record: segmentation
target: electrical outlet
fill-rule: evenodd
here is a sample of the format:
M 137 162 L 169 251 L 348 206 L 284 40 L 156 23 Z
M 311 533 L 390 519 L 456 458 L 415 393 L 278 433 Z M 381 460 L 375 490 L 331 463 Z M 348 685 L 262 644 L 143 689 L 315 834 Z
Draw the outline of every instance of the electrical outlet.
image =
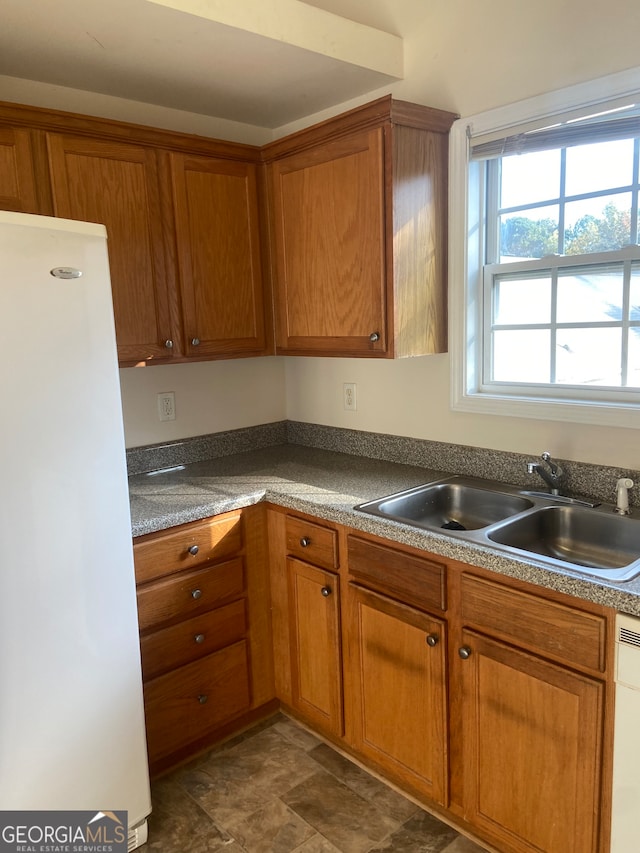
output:
M 175 420 L 176 416 L 175 403 L 175 396 L 174 392 L 162 392 L 157 395 L 157 401 L 159 420 L 162 421 L 170 421 Z
M 343 401 L 344 409 L 350 411 L 354 411 L 357 409 L 356 390 L 356 383 L 343 383 Z

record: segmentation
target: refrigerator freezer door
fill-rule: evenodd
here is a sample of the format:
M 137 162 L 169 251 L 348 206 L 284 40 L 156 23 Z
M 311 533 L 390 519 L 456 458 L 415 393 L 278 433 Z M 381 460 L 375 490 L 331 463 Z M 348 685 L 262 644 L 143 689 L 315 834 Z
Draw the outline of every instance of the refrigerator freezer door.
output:
M 144 819 L 150 808 L 125 453 L 105 231 L 102 226 L 20 214 L 0 213 L 0 341 L 0 435 L 2 439 L 2 467 L 0 479 L 0 809 L 128 810 L 130 826 Z M 81 271 L 81 276 L 59 277 L 50 273 L 55 267 Z

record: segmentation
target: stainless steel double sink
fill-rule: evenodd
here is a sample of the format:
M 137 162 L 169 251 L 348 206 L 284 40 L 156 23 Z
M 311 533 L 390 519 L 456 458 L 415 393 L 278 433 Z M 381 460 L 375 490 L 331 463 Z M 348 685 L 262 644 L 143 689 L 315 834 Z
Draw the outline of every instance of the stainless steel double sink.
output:
M 453 476 L 355 506 L 356 510 L 493 548 L 518 558 L 528 558 L 566 570 L 570 570 L 613 581 L 627 581 L 640 573 L 640 519 L 616 514 L 612 505 L 592 503 L 578 499 L 525 490 L 490 481 Z

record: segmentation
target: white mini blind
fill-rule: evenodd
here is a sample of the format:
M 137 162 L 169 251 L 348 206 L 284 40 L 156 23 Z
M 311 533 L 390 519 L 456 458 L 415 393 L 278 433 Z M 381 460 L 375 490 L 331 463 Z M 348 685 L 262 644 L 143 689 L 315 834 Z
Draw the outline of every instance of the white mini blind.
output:
M 565 117 L 557 117 L 554 124 L 541 127 L 522 126 L 508 129 L 502 134 L 496 132 L 470 139 L 470 156 L 472 160 L 488 160 L 500 157 L 599 142 L 603 142 L 640 137 L 640 104 L 626 104 L 623 108 L 618 107 L 593 115 L 576 118 Z

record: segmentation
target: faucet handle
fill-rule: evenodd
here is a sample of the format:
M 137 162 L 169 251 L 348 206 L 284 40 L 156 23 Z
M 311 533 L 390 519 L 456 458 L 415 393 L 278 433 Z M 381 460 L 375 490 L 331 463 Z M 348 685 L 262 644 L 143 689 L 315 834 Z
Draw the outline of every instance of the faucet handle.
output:
M 548 451 L 544 451 L 541 455 L 541 457 L 548 465 L 551 471 L 552 476 L 558 478 L 562 476 L 563 472 L 562 468 L 552 460 L 550 453 Z

